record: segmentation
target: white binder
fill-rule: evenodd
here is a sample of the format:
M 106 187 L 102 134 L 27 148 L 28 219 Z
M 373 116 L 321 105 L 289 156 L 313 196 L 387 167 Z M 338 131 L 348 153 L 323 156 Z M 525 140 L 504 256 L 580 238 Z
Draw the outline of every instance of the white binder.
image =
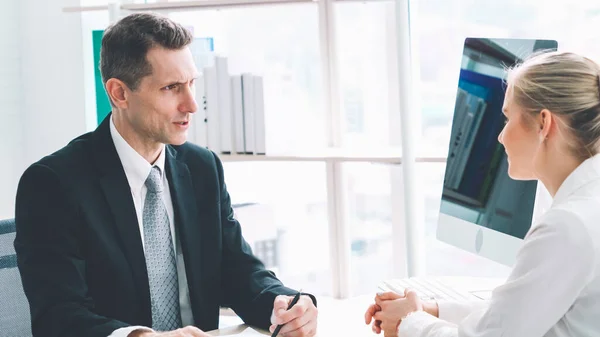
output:
M 234 131 L 235 147 L 236 153 L 241 154 L 245 152 L 245 144 L 244 121 L 243 103 L 242 88 L 242 77 L 239 75 L 231 76 L 232 100 L 232 112 L 234 127 Z
M 242 74 L 242 83 L 243 105 L 244 123 L 245 145 L 245 153 L 249 154 L 253 154 L 255 150 L 254 127 L 254 112 L 255 108 L 254 97 L 254 76 L 250 74 Z
M 263 81 L 262 77 L 258 76 L 254 76 L 254 131 L 255 147 L 254 152 L 257 154 L 266 154 L 266 137 L 265 122 L 264 99 L 264 88 Z
M 218 95 L 219 130 L 220 134 L 220 153 L 233 153 L 235 152 L 233 147 L 235 143 L 233 138 L 234 132 L 231 104 L 231 85 L 230 76 L 228 70 L 228 60 L 224 57 L 215 57 L 216 75 L 217 79 Z
M 199 146 L 204 147 L 208 147 L 208 141 L 206 112 L 206 108 L 205 89 L 204 91 L 205 84 L 203 76 L 199 76 L 195 82 L 195 97 L 198 108 L 196 112 L 192 116 L 192 120 L 188 134 L 190 135 L 189 139 L 194 143 Z
M 206 115 L 207 139 L 207 147 L 216 153 L 221 153 L 221 147 L 220 145 L 221 141 L 220 132 L 219 103 L 216 67 L 208 67 L 204 69 L 203 76 L 205 80 Z

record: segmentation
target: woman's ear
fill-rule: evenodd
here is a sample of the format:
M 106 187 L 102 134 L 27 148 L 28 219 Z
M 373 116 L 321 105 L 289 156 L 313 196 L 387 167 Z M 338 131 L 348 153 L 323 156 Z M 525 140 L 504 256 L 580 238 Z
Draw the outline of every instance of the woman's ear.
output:
M 547 109 L 543 109 L 538 116 L 538 120 L 536 124 L 537 124 L 539 134 L 540 142 L 542 142 L 547 139 L 550 133 L 551 128 L 552 128 L 555 121 L 554 118 L 556 117 Z

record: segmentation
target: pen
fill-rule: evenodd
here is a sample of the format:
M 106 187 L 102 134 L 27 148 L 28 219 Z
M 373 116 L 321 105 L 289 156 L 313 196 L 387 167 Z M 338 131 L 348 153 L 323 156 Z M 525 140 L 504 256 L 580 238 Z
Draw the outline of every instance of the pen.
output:
M 294 297 L 293 299 L 288 306 L 287 310 L 290 310 L 298 301 L 300 297 L 302 290 L 300 290 Z M 283 324 L 279 325 L 278 325 L 271 336 L 272 337 L 276 337 L 283 326 Z

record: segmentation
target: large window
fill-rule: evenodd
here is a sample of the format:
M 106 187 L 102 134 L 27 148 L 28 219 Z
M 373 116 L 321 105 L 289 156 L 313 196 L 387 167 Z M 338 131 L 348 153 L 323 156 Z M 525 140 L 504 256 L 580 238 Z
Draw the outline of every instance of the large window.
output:
M 393 273 L 392 230 L 392 210 L 390 176 L 390 169 L 396 169 L 388 166 L 363 163 L 348 163 L 343 165 L 345 190 L 343 194 L 346 199 L 346 210 L 345 219 L 349 233 L 351 254 L 350 266 L 351 272 L 351 294 L 356 295 L 371 293 L 377 289 L 377 285 L 384 279 L 392 277 Z
M 349 148 L 386 148 L 390 146 L 390 115 L 397 112 L 397 81 L 395 48 L 396 50 L 394 15 L 394 1 L 382 1 L 361 3 L 355 2 L 339 2 L 335 4 L 335 19 L 337 51 L 339 70 L 339 104 L 342 115 L 342 144 Z
M 398 109 L 398 101 L 394 7 L 394 1 L 379 1 L 375 2 L 335 2 L 335 40 L 337 48 L 337 60 L 339 79 L 339 104 L 341 115 L 341 145 L 346 148 L 367 153 L 390 147 L 394 142 L 393 137 L 400 138 L 393 132 L 400 129 L 399 125 L 391 125 L 390 120 Z M 392 227 L 391 170 L 390 166 L 365 163 L 348 163 L 342 165 L 345 212 L 344 221 L 350 238 L 350 295 L 357 295 L 375 292 L 380 281 L 393 276 Z
M 237 162 L 224 164 L 226 183 L 234 205 L 235 214 L 242 227 L 243 234 L 255 253 L 269 269 L 273 270 L 286 285 L 320 295 L 331 295 L 330 252 L 327 218 L 327 201 L 324 164 L 320 163 L 298 163 Z

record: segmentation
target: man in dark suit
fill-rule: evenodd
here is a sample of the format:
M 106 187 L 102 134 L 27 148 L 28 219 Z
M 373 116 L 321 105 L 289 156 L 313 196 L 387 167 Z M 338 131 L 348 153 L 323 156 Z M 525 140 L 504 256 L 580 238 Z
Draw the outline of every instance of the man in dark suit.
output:
M 151 14 L 134 14 L 124 18 L 106 30 L 102 43 L 100 72 L 114 110 L 95 131 L 78 137 L 62 149 L 30 166 L 19 181 L 16 204 L 16 234 L 15 245 L 24 289 L 30 303 L 33 335 L 43 337 L 73 337 L 207 336 L 204 331 L 218 328 L 219 306 L 229 306 L 248 324 L 271 330 L 278 324 L 284 324 L 281 335 L 290 337 L 315 335 L 317 322 L 316 301 L 312 295 L 303 295 L 293 309 L 287 310 L 288 303 L 297 292 L 284 286 L 252 253 L 233 214 L 220 160 L 213 152 L 185 142 L 191 115 L 198 109 L 194 95 L 194 80 L 198 75 L 188 46 L 193 37 L 186 29 L 166 18 Z

